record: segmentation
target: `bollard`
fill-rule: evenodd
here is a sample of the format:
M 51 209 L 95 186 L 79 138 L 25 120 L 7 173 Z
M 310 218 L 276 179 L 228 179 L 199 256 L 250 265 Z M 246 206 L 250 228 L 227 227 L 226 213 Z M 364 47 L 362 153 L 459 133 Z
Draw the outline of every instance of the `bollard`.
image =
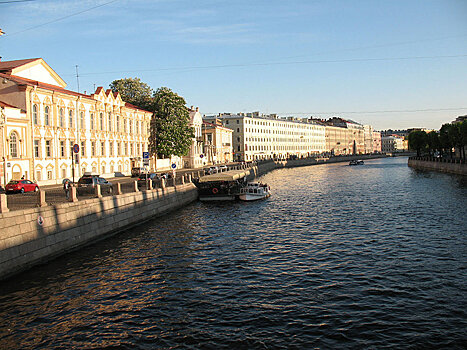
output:
M 41 207 L 47 206 L 46 200 L 45 199 L 46 195 L 45 191 L 39 190 L 38 195 L 38 206 Z
M 165 179 L 163 177 L 161 180 L 161 188 L 164 189 L 165 189 L 166 185 L 165 183 Z
M 187 182 L 190 183 L 192 182 L 192 176 L 193 175 L 189 174 L 187 176 Z
M 116 194 L 118 195 L 122 194 L 121 185 L 121 183 L 117 183 L 117 190 Z
M 138 183 L 137 181 L 134 181 L 134 192 L 139 192 Z
M 76 202 L 78 201 L 77 196 L 77 191 L 76 187 L 72 186 L 70 187 L 69 188 L 69 195 L 68 200 L 71 202 Z
M 153 188 L 152 184 L 153 186 L 152 180 L 149 180 L 147 183 L 147 188 L 148 190 L 152 190 Z
M 201 178 L 201 173 L 202 172 L 198 171 L 198 178 Z
M 182 175 L 181 178 L 181 184 L 184 185 L 185 183 L 185 175 Z
M 101 191 L 101 187 L 98 183 L 95 188 L 95 194 L 97 198 L 101 198 L 102 196 Z
M 7 198 L 6 194 L 0 194 L 0 213 L 4 213 L 9 212 L 9 210 L 7 204 Z

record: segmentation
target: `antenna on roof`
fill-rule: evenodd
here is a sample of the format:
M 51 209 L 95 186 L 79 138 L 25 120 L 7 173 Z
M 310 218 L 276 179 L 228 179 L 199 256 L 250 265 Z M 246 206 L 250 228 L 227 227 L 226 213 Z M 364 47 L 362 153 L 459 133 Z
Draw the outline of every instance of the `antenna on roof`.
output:
M 77 92 L 79 93 L 80 88 L 79 87 L 79 78 L 78 69 L 78 65 L 74 66 L 76 67 L 76 71 L 77 85 Z

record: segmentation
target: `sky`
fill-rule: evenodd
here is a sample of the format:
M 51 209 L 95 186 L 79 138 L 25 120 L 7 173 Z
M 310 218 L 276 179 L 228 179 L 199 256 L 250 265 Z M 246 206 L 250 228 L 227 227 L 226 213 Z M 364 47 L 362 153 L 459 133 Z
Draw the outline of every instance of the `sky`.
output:
M 284 116 L 327 118 L 336 115 L 370 125 L 378 130 L 420 127 L 438 129 L 458 116 L 467 114 L 467 0 L 239 0 L 233 1 L 207 0 L 0 0 L 0 27 L 5 33 L 0 39 L 0 55 L 3 61 L 41 57 L 67 82 L 67 89 L 77 91 L 76 65 L 79 73 L 79 91 L 90 93 L 98 86 L 108 87 L 114 79 L 137 77 L 154 89 L 166 86 L 185 98 L 187 106 L 198 106 L 202 114 L 249 112 L 274 113 Z

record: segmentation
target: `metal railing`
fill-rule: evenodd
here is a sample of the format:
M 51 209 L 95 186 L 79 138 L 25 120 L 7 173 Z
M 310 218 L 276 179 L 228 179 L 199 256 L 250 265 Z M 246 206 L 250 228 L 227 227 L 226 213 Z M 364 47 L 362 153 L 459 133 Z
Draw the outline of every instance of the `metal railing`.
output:
M 411 160 L 415 160 L 426 161 L 443 163 L 462 164 L 466 164 L 466 160 L 465 160 L 458 158 L 445 158 L 441 157 L 425 156 L 413 156 L 408 158 Z

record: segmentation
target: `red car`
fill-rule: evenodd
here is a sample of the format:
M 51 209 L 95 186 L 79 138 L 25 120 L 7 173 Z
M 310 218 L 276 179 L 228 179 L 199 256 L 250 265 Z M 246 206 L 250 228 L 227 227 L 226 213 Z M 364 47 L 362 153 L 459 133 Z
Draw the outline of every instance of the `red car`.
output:
M 39 186 L 35 183 L 34 183 L 29 180 L 11 180 L 5 187 L 5 189 L 6 193 L 19 192 L 23 193 L 26 192 L 34 191 L 35 192 L 39 191 Z

